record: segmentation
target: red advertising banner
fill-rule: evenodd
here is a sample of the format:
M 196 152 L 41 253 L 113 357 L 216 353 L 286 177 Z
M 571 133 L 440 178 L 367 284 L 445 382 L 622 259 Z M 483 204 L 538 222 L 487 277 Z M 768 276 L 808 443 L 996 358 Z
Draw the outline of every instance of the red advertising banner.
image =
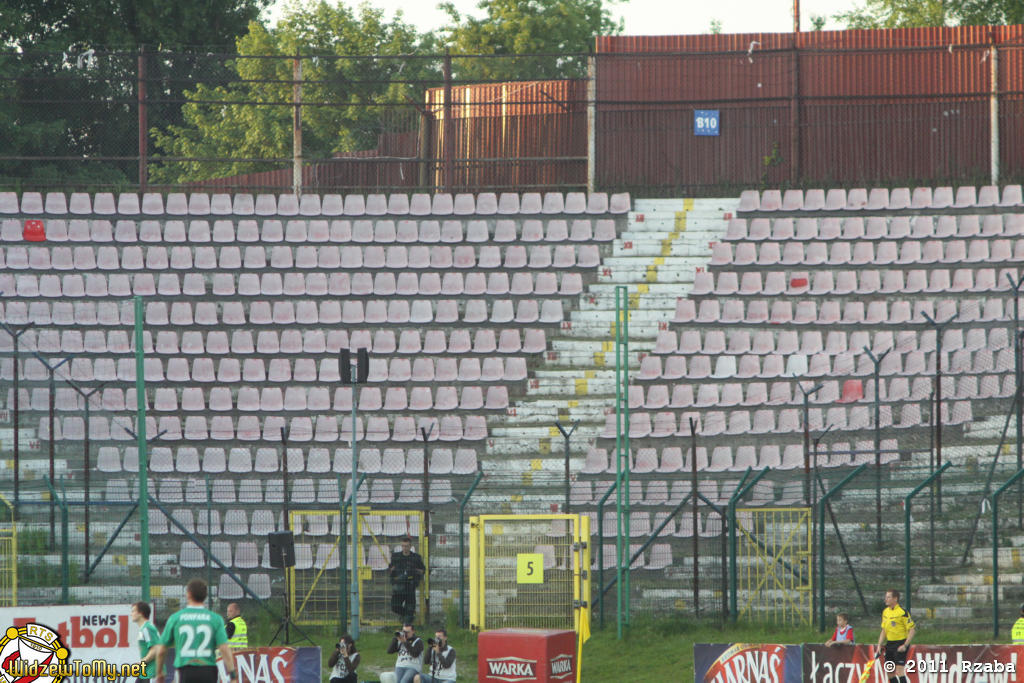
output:
M 910 683 L 1012 683 L 1024 678 L 1018 674 L 1024 664 L 1024 645 L 912 645 L 908 653 L 906 668 L 906 676 Z M 868 663 L 874 659 L 876 648 L 868 645 L 826 647 L 822 645 L 803 645 L 803 680 L 809 683 L 860 683 L 860 677 Z M 886 683 L 894 674 L 894 664 L 883 659 L 876 661 L 865 683 Z

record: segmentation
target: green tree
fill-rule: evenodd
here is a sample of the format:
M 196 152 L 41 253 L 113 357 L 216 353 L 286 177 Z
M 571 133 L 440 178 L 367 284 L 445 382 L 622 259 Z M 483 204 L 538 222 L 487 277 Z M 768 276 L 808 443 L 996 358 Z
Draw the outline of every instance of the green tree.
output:
M 291 7 L 274 29 L 252 22 L 246 35 L 237 42 L 238 57 L 227 63 L 233 74 L 229 83 L 220 85 L 202 84 L 187 92 L 183 123 L 150 130 L 158 150 L 166 157 L 226 160 L 159 163 L 152 171 L 153 180 L 162 183 L 178 183 L 283 167 L 281 161 L 292 154 L 293 62 L 295 54 L 302 55 L 303 155 L 306 159 L 325 158 L 341 153 L 377 148 L 379 134 L 386 128 L 414 129 L 417 113 L 411 103 L 421 103 L 425 79 L 438 79 L 437 61 L 415 56 L 435 50 L 432 35 L 420 35 L 398 15 L 388 22 L 382 11 L 363 4 L 356 12 L 344 5 L 319 4 Z M 279 160 L 262 163 L 231 161 L 235 158 Z
M 868 0 L 864 6 L 854 8 L 849 11 L 835 15 L 835 19 L 845 24 L 847 28 L 856 29 L 894 28 L 924 26 L 945 26 L 950 17 L 946 0 Z
M 477 7 L 484 12 L 482 17 L 464 16 L 449 1 L 439 5 L 449 16 L 450 24 L 442 30 L 443 40 L 455 54 L 476 55 L 493 55 L 491 59 L 471 58 L 456 60 L 453 66 L 456 79 L 475 81 L 525 80 L 584 77 L 586 73 L 586 60 L 579 56 L 593 52 L 595 36 L 621 33 L 623 24 L 613 20 L 609 8 L 615 0 L 481 0 Z
M 0 44 L 25 50 L 36 49 L 74 51 L 92 48 L 133 50 L 141 45 L 160 46 L 201 46 L 206 47 L 231 45 L 235 39 L 246 31 L 249 22 L 257 19 L 261 10 L 269 4 L 269 0 L 107 0 L 61 0 L 45 2 L 38 0 L 1 0 L 0 5 Z
M 835 19 L 843 23 L 848 28 L 861 29 L 959 25 L 991 25 L 1014 24 L 1024 22 L 1024 3 L 1019 0 L 867 0 L 866 4 L 846 12 L 835 15 Z
M 53 183 L 120 184 L 136 181 L 135 161 L 110 161 L 103 157 L 129 157 L 137 154 L 137 51 L 142 45 L 152 49 L 195 45 L 210 46 L 219 52 L 234 43 L 269 0 L 61 0 L 0 0 L 0 49 L 7 50 L 0 57 L 0 133 L 0 156 L 25 158 L 0 160 L 0 183 L 7 185 L 37 185 Z M 178 121 L 182 86 L 200 74 L 210 78 L 221 69 L 217 59 L 207 58 L 204 63 L 188 55 L 149 55 L 145 61 L 149 99 L 166 103 L 150 105 L 150 120 Z

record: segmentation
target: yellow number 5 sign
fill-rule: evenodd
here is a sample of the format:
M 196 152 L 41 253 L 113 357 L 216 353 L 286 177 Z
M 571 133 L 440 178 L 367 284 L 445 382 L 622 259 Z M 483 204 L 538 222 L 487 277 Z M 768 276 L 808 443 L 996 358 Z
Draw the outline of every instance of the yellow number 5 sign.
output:
M 543 554 L 537 553 L 521 553 L 517 555 L 517 572 L 516 570 L 517 583 L 526 584 L 540 584 L 544 583 L 544 558 Z

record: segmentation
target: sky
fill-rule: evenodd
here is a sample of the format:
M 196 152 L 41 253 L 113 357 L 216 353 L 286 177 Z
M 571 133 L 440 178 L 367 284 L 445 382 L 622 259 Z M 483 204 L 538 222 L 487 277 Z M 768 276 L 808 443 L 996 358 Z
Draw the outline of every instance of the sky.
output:
M 793 0 L 629 0 L 612 4 L 613 17 L 624 20 L 624 35 L 667 35 L 708 33 L 714 20 L 720 21 L 722 33 L 775 32 L 788 32 L 792 30 Z M 441 28 L 447 17 L 436 8 L 437 0 L 368 0 L 369 4 L 384 9 L 389 16 L 401 7 L 406 21 L 423 31 Z M 800 0 L 801 29 L 809 31 L 811 15 L 826 16 L 826 29 L 842 28 L 831 18 L 835 14 L 863 4 L 862 0 Z M 451 0 L 462 14 L 477 14 L 477 0 Z M 272 22 L 280 15 L 285 2 L 278 0 L 270 8 L 267 15 Z M 360 4 L 352 0 L 347 1 L 352 5 Z

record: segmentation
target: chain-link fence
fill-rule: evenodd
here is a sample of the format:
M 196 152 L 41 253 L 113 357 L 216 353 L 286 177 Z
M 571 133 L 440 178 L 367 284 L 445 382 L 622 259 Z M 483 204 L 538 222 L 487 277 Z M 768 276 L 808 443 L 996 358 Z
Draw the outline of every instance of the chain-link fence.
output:
M 20 188 L 77 187 L 174 191 L 181 188 L 278 192 L 455 192 L 598 189 L 656 195 L 721 195 L 760 185 L 973 183 L 1018 177 L 1024 162 L 1014 141 L 1021 137 L 1020 92 L 1010 77 L 1023 58 L 1020 44 L 931 44 L 919 47 L 750 47 L 749 55 L 726 41 L 717 49 L 680 47 L 671 52 L 617 47 L 591 55 L 430 55 L 242 54 L 165 52 L 8 53 L 1 55 L 0 185 Z M 903 86 L 893 74 L 904 72 L 954 72 L 959 78 Z M 989 145 L 978 144 L 977 133 L 994 122 Z M 714 136 L 697 123 L 714 119 Z

